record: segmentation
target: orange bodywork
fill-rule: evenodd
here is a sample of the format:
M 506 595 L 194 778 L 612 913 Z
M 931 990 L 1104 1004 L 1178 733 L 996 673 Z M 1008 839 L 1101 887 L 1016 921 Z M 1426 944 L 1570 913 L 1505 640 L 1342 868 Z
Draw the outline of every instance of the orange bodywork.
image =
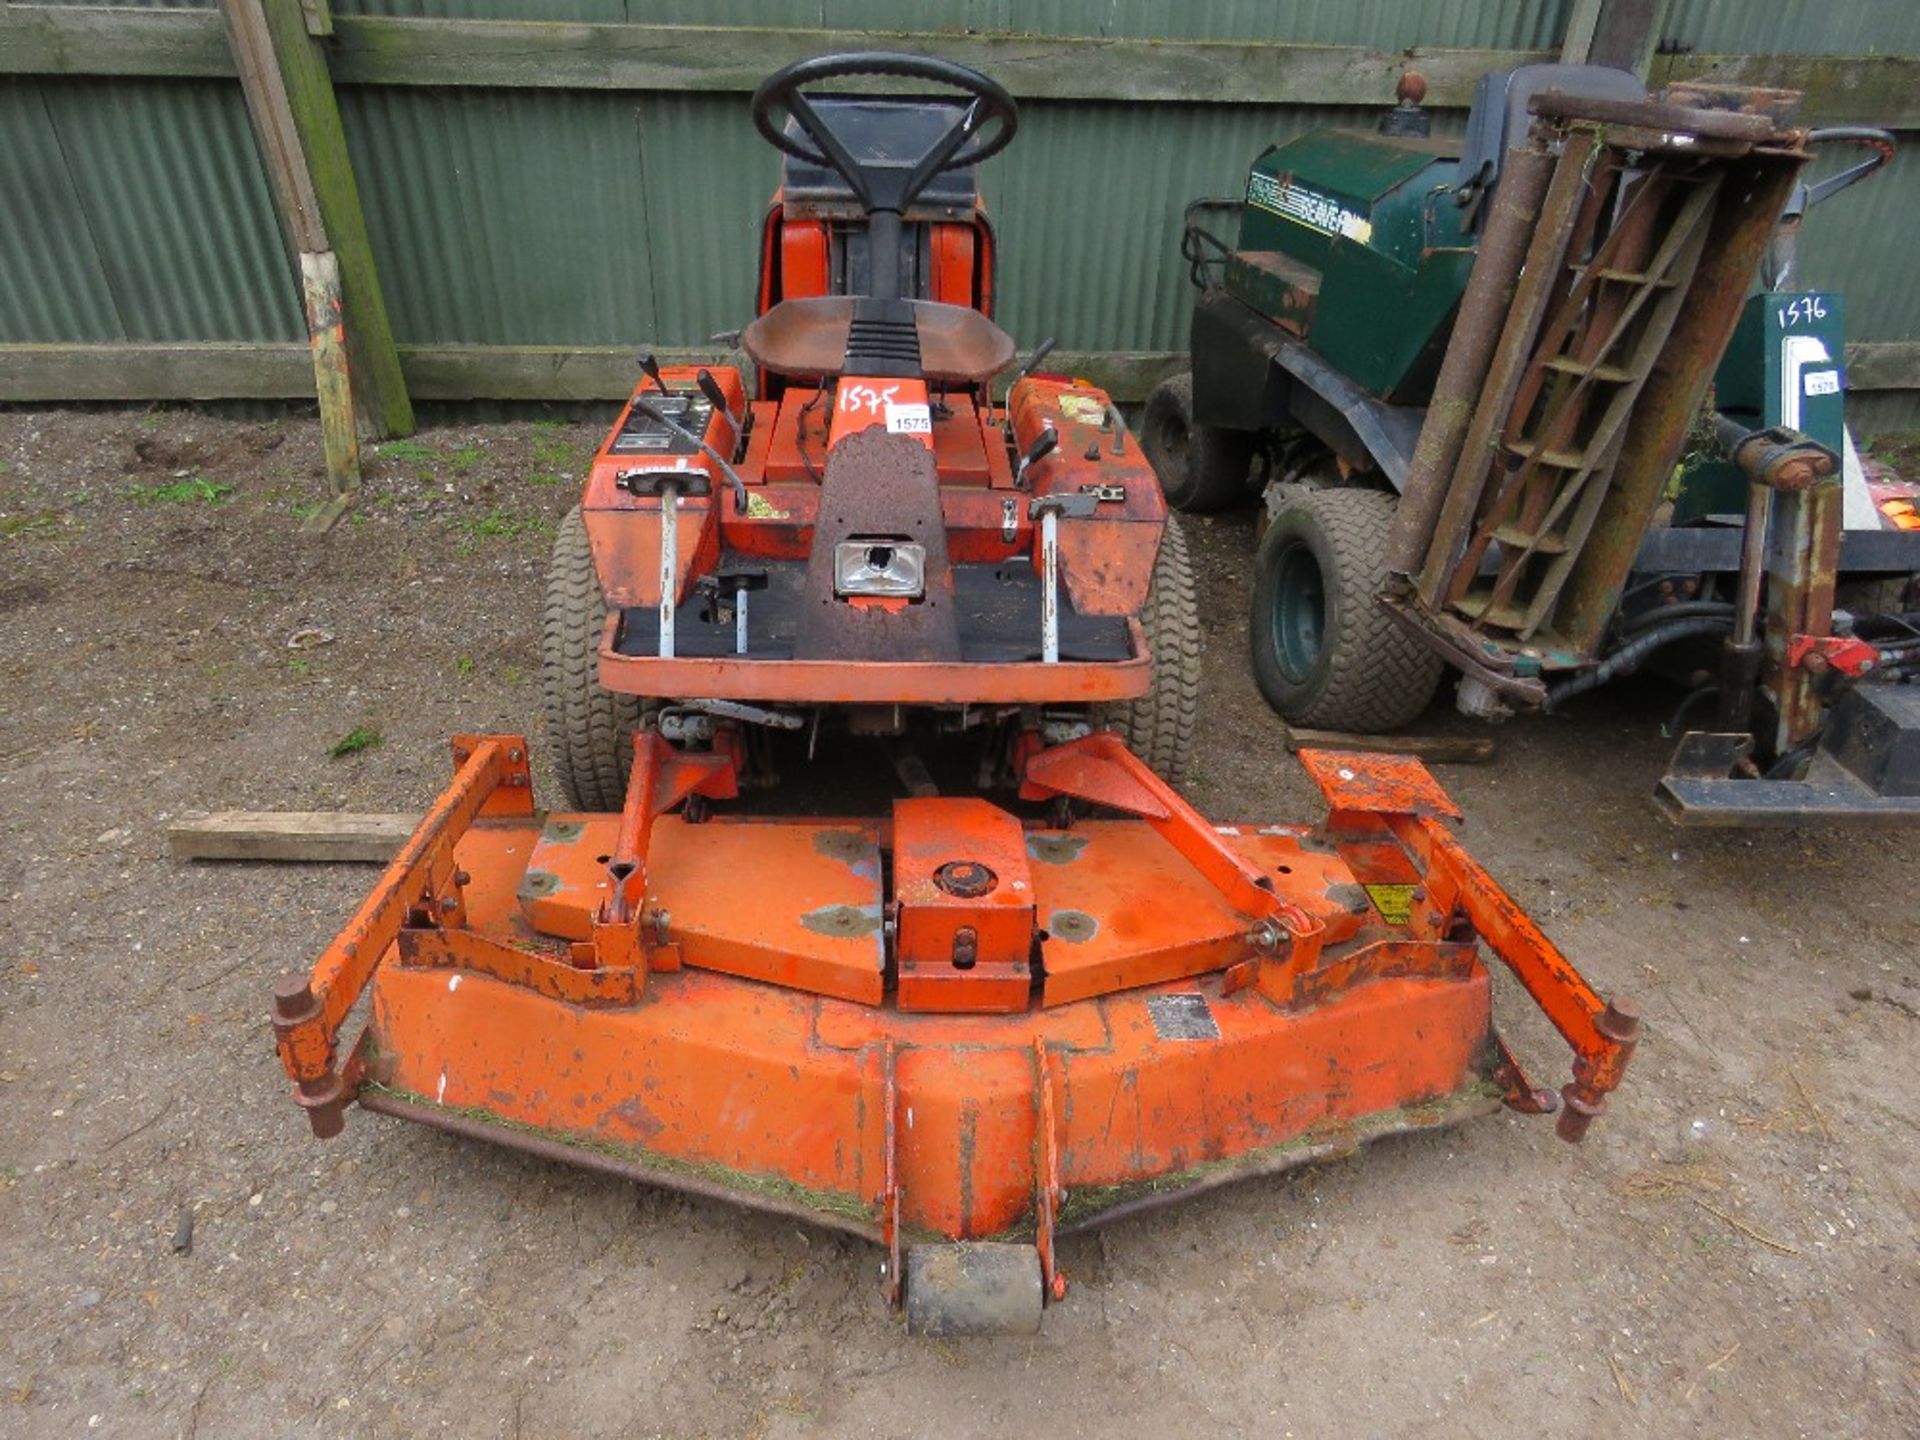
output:
M 805 562 L 812 542 L 828 455 L 848 434 L 889 425 L 889 415 L 925 406 L 927 430 L 916 435 L 934 454 L 947 553 L 954 564 L 1012 562 L 1039 569 L 1033 502 L 1099 493 L 1096 514 L 1059 520 L 1059 582 L 1068 601 L 1084 616 L 1133 617 L 1143 605 L 1167 512 L 1155 475 L 1103 390 L 1084 382 L 1037 377 L 1017 381 L 1004 410 L 965 394 L 930 395 L 923 382 L 846 376 L 824 389 L 789 386 L 777 401 L 746 402 L 738 371 L 723 367 L 710 371 L 731 408 L 710 414 L 703 438 L 723 453 L 736 450 L 745 506 L 707 455 L 695 454 L 646 461 L 644 472 L 686 477 L 674 506 L 675 604 L 688 604 L 697 581 L 727 555 L 758 562 Z M 621 608 L 660 604 L 662 499 L 623 488 L 642 467 L 618 448 L 636 408 L 630 400 L 590 470 L 581 507 L 605 598 L 615 609 L 601 653 L 600 683 L 612 691 L 651 696 L 721 695 L 755 702 L 933 704 L 1099 703 L 1137 698 L 1151 686 L 1148 646 L 1129 617 L 1130 650 L 1125 658 L 1078 662 L 892 662 L 879 666 L 800 658 L 636 654 L 620 645 Z M 1009 459 L 1009 441 L 1023 452 L 1045 428 L 1061 437 L 1055 451 L 1020 478 Z M 667 366 L 662 377 L 675 390 L 692 390 L 698 369 Z
M 1637 1035 L 1632 1009 L 1603 1001 L 1452 836 L 1453 805 L 1415 761 L 1304 752 L 1330 807 L 1323 825 L 1215 826 L 1133 754 L 1095 707 L 1149 694 L 1152 659 L 1141 622 L 1168 513 L 1157 480 L 1104 390 L 1069 377 L 1019 376 L 995 404 L 1012 341 L 942 307 L 992 308 L 993 236 L 977 208 L 912 218 L 919 305 L 790 308 L 742 342 L 762 363 L 752 394 L 735 367 L 668 369 L 637 391 L 593 462 L 580 508 L 607 609 L 598 675 L 605 689 L 660 702 L 632 736 L 631 775 L 618 813 L 540 813 L 525 740 L 507 734 L 456 739 L 454 781 L 310 974 L 286 978 L 273 997 L 276 1046 L 316 1136 L 338 1135 L 350 1103 L 607 1171 L 789 1214 L 879 1240 L 896 1301 L 905 1239 L 1030 1242 L 1046 1296 L 1065 1293 L 1054 1241 L 1061 1231 L 1497 1105 L 1561 1113 L 1561 1134 L 1576 1140 L 1620 1080 Z M 788 819 L 708 812 L 771 776 L 775 742 L 845 706 L 863 734 L 889 735 L 909 791 L 883 816 Z M 852 264 L 833 210 L 786 210 L 777 199 L 763 236 L 760 310 L 835 294 Z M 1493 1030 L 1488 957 L 1508 966 L 1575 1052 L 1561 1095 L 1535 1088 Z M 941 795 L 907 744 L 909 706 L 928 729 L 975 743 L 982 795 Z M 844 323 L 841 369 L 816 376 L 803 323 Z
M 1452 805 L 1417 763 L 1334 753 L 1304 757 L 1332 806 L 1325 826 L 1213 827 L 1108 734 L 1041 749 L 1024 766 L 1028 794 L 1096 798 L 1122 817 L 1048 828 L 975 797 L 902 799 L 885 820 L 686 819 L 666 812 L 690 794 L 724 794 L 732 779 L 725 756 L 685 756 L 643 731 L 625 815 L 537 814 L 528 789 L 526 746 L 516 737 L 462 737 L 455 782 L 316 970 L 279 988 L 275 1026 L 283 1059 L 319 1134 L 337 1133 L 348 1101 L 644 1178 L 807 1217 L 876 1238 L 1027 1236 L 1051 1263 L 1054 1231 L 1350 1146 L 1374 1133 L 1451 1121 L 1498 1103 L 1550 1109 L 1493 1033 L 1486 952 L 1508 964 L 1576 1051 L 1563 1117 L 1582 1129 L 1620 1078 L 1634 1041 L 1631 1011 L 1603 1003 L 1451 836 Z M 367 1030 L 349 1050 L 341 1029 L 362 992 L 372 994 Z

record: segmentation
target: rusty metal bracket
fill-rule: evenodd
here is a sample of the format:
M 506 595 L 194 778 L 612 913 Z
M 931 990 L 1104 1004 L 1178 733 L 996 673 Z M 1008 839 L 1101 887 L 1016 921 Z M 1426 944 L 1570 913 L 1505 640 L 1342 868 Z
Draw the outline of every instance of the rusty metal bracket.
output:
M 1035 1246 L 1039 1257 L 1044 1293 L 1048 1301 L 1064 1300 L 1068 1287 L 1067 1277 L 1059 1268 L 1055 1241 L 1059 1210 L 1065 1200 L 1053 1092 L 1053 1067 L 1044 1037 L 1036 1036 L 1034 1043 L 1036 1062 Z
M 1299 907 L 1277 896 L 1269 879 L 1220 837 L 1211 825 L 1113 733 L 1097 732 L 1038 752 L 1026 759 L 1020 792 L 1023 799 L 1046 800 L 1062 795 L 1138 815 L 1206 878 L 1238 910 L 1256 920 L 1270 920 L 1289 936 L 1296 956 L 1317 948 L 1325 928 Z
M 1530 918 L 1436 818 L 1420 816 L 1394 816 L 1386 821 L 1417 864 L 1423 861 L 1428 877 L 1443 876 L 1455 892 L 1456 901 L 1489 949 L 1503 961 L 1574 1051 L 1573 1079 L 1560 1090 L 1564 1105 L 1556 1127 L 1561 1139 L 1577 1143 L 1605 1108 L 1607 1094 L 1619 1086 L 1637 1042 L 1640 1023 L 1638 1007 L 1625 997 L 1603 1000 Z
M 1299 758 L 1330 804 L 1329 830 L 1340 831 L 1343 816 L 1379 817 L 1427 879 L 1436 899 L 1463 912 L 1483 943 L 1504 962 L 1574 1051 L 1573 1080 L 1560 1091 L 1564 1104 L 1556 1129 L 1562 1138 L 1576 1143 L 1605 1107 L 1605 1096 L 1620 1084 L 1640 1031 L 1638 1008 L 1624 997 L 1603 1001 L 1523 910 L 1465 850 L 1445 823 L 1461 813 L 1423 765 L 1413 757 L 1365 755 L 1330 751 L 1302 751 Z M 1515 1108 L 1539 1110 L 1541 1096 L 1503 1045 L 1498 1076 Z
M 337 1034 L 374 972 L 409 921 L 420 913 L 439 914 L 440 891 L 459 886 L 452 851 L 460 838 L 481 815 L 533 813 L 525 739 L 514 735 L 465 735 L 454 741 L 457 770 L 453 781 L 382 874 L 379 883 L 306 976 L 286 975 L 275 985 L 272 1027 L 278 1052 L 317 1138 L 332 1138 L 344 1128 L 344 1106 L 353 1100 L 357 1086 L 337 1066 Z
M 676 749 L 656 729 L 646 728 L 633 735 L 633 760 L 616 845 L 608 861 L 609 891 L 601 919 L 608 924 L 627 924 L 637 916 L 644 893 L 646 856 L 655 819 L 695 793 L 711 799 L 729 799 L 738 794 L 736 760 L 728 751 L 686 752 Z
M 898 1135 L 897 1130 L 898 1096 L 896 1051 L 893 1039 L 885 1040 L 882 1053 L 883 1169 L 883 1187 L 881 1199 L 881 1222 L 882 1242 L 888 1254 L 884 1291 L 890 1304 L 897 1308 L 903 1303 L 903 1252 L 901 1232 L 901 1192 L 898 1174 Z

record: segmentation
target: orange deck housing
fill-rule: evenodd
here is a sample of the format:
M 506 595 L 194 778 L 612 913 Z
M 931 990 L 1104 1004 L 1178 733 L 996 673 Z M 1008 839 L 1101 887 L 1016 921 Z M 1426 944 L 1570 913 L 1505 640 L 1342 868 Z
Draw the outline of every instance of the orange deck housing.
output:
M 918 1237 L 1023 1237 L 1040 1248 L 1052 1294 L 1065 1285 L 1051 1259 L 1057 1231 L 1353 1146 L 1374 1134 L 1449 1122 L 1499 1103 L 1551 1109 L 1493 1030 L 1486 952 L 1508 964 L 1576 1051 L 1560 1128 L 1575 1139 L 1619 1080 L 1635 1038 L 1631 1010 L 1602 1002 L 1452 837 L 1452 805 L 1416 762 L 1317 752 L 1303 757 L 1332 806 L 1323 827 L 1211 827 L 1108 734 L 1040 751 L 1026 766 L 1028 792 L 1096 798 L 1130 816 L 1049 829 L 978 798 L 900 799 L 887 820 L 718 819 L 698 825 L 632 801 L 627 817 L 535 813 L 519 737 L 461 737 L 454 783 L 314 973 L 282 984 L 274 1020 L 282 1057 L 319 1134 L 338 1133 L 347 1102 L 848 1230 L 893 1246 Z M 693 767 L 650 732 L 637 740 L 633 794 L 664 810 L 725 772 Z M 349 1011 L 370 990 L 371 1018 L 350 1048 L 340 1033 Z M 618 890 L 628 882 L 642 900 L 623 915 Z M 616 878 L 629 851 L 642 874 Z

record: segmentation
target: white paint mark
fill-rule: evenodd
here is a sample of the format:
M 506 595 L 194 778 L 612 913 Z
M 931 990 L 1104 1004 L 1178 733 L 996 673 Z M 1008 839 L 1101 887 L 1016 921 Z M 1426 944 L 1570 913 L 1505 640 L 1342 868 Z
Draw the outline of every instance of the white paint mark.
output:
M 461 983 L 463 976 L 456 974 L 450 977 L 448 987 L 450 993 L 456 991 Z
M 436 1093 L 436 1103 L 443 1103 L 448 1081 L 448 1073 L 444 1066 L 439 1077 Z

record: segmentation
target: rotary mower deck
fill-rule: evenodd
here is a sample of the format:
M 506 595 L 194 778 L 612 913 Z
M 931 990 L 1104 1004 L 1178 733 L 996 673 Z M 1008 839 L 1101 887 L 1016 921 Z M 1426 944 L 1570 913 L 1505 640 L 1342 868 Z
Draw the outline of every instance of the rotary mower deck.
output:
M 1400 1131 L 1446 1124 L 1500 1103 L 1558 1115 L 1561 1136 L 1577 1141 L 1620 1080 L 1638 1029 L 1630 1006 L 1605 1003 L 1454 838 L 1450 800 L 1414 760 L 1317 751 L 1300 757 L 1329 804 L 1321 825 L 1211 825 L 1160 774 L 1184 769 L 1192 729 L 1191 582 L 1157 484 L 1103 391 L 1067 376 L 1022 375 L 998 405 L 989 386 L 1013 348 L 990 320 L 991 238 L 969 169 L 1012 135 L 1013 103 L 983 75 L 916 57 L 866 54 L 800 63 L 761 88 L 755 120 L 793 158 L 769 223 L 760 317 L 743 338 L 758 373 L 650 371 L 604 448 L 558 547 L 547 635 L 549 720 L 571 806 L 538 809 L 523 737 L 457 737 L 452 782 L 312 973 L 287 977 L 274 995 L 277 1046 L 316 1136 L 339 1134 L 348 1104 L 849 1231 L 886 1247 L 886 1287 L 919 1332 L 1030 1329 L 1066 1288 L 1055 1245 L 1063 1232 Z M 978 751 L 981 794 L 938 793 L 922 765 L 885 814 L 797 818 L 753 813 L 780 746 L 810 745 L 825 724 L 908 751 L 915 735 Z M 1572 1077 L 1557 1095 L 1530 1082 L 1493 1029 L 1488 954 L 1507 965 L 1575 1052 Z M 804 99 L 800 87 L 847 75 L 898 76 L 959 89 L 965 102 Z

